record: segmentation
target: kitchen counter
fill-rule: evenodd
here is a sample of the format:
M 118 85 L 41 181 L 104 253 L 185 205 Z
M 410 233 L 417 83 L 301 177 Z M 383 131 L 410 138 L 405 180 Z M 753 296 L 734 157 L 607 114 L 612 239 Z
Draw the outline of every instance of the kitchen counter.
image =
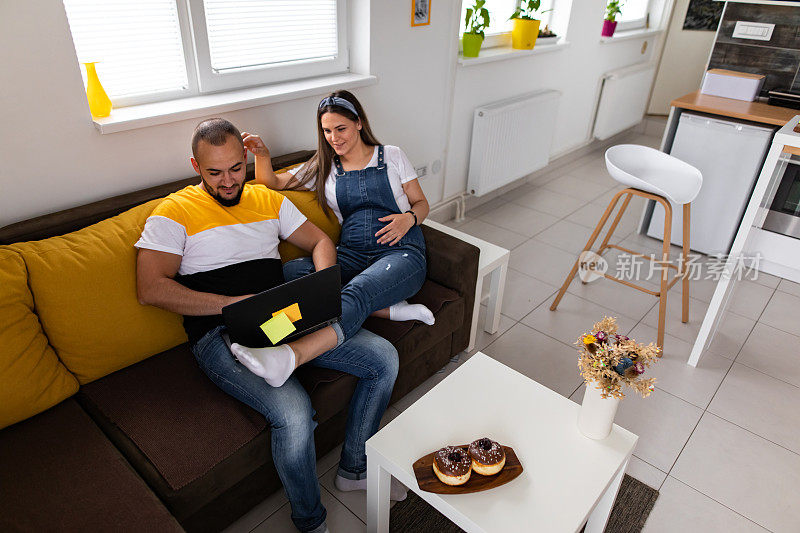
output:
M 749 121 L 772 126 L 783 126 L 795 116 L 800 114 L 800 110 L 766 104 L 758 101 L 752 102 L 708 95 L 704 94 L 698 90 L 672 100 L 671 107 L 666 127 L 662 139 L 660 150 L 670 154 L 681 114 L 685 111 L 693 111 L 717 116 Z M 653 213 L 655 202 L 648 201 L 643 211 L 638 228 L 639 233 L 646 233 Z M 787 151 L 800 154 L 800 149 L 787 147 Z
M 763 221 L 790 155 L 800 153 L 800 130 L 798 126 L 800 116 L 795 116 L 775 134 L 734 240 L 691 352 L 688 364 L 695 367 L 716 332 L 729 300 L 733 287 L 739 276 L 737 271 L 739 260 L 747 255 L 749 250 L 757 250 L 761 259 L 758 269 L 800 283 L 800 240 L 762 229 Z
M 671 152 L 681 114 L 685 111 L 698 112 L 714 116 L 744 120 L 765 125 L 782 127 L 774 135 L 739 225 L 713 296 L 703 320 L 688 361 L 689 365 L 696 366 L 702 354 L 713 337 L 726 308 L 737 277 L 736 272 L 737 262 L 749 255 L 758 254 L 760 260 L 756 269 L 800 283 L 800 240 L 762 229 L 763 223 L 790 155 L 800 156 L 800 110 L 770 105 L 763 102 L 750 102 L 707 95 L 697 91 L 672 100 L 669 118 L 662 139 L 661 150 L 667 153 Z M 653 202 L 648 202 L 640 220 L 639 233 L 646 233 L 653 211 Z
M 671 101 L 671 107 L 686 110 L 690 110 L 778 126 L 783 126 L 796 115 L 800 114 L 800 110 L 777 106 L 769 105 L 763 102 L 751 102 L 702 94 L 699 90 Z

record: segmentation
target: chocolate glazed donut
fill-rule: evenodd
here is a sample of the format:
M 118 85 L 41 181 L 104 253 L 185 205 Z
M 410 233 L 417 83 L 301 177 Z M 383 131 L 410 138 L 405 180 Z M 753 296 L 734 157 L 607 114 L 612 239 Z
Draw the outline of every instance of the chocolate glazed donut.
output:
M 487 476 L 494 475 L 501 471 L 505 464 L 505 453 L 502 446 L 498 443 L 487 438 L 481 438 L 471 443 L 468 448 L 472 464 L 472 468 L 476 473 Z
M 471 474 L 472 464 L 468 451 L 464 448 L 453 446 L 448 446 L 439 450 L 434 454 L 433 469 L 437 477 L 444 483 L 450 485 L 461 485 L 467 482 Z

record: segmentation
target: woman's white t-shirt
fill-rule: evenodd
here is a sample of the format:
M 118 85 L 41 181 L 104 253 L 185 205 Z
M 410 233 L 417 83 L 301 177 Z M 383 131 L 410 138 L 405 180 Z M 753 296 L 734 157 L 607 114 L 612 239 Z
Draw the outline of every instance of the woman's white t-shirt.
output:
M 390 186 L 401 213 L 410 209 L 410 203 L 401 185 L 417 178 L 414 168 L 404 152 L 398 146 L 384 145 L 384 155 Z M 325 197 L 329 207 L 334 211 L 340 224 L 343 220 L 336 196 L 336 169 L 333 165 L 325 184 Z M 378 148 L 376 145 L 371 159 L 365 167 L 377 167 Z M 315 184 L 312 179 L 305 187 L 310 190 L 315 190 Z M 288 171 L 294 175 L 302 169 L 304 165 Z

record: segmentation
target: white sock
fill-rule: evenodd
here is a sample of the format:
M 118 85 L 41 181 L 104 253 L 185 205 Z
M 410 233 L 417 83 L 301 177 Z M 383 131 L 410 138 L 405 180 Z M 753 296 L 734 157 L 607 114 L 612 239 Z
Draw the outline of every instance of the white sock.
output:
M 367 479 L 351 480 L 343 477 L 337 474 L 334 481 L 335 487 L 339 490 L 345 492 L 360 490 L 367 491 Z M 394 477 L 391 477 L 390 492 L 390 500 L 395 501 L 401 501 L 406 500 L 408 489 Z
M 418 320 L 428 325 L 432 325 L 436 322 L 433 313 L 425 306 L 421 304 L 410 304 L 406 301 L 402 301 L 389 307 L 389 314 L 390 320 L 398 321 Z
M 295 368 L 295 354 L 289 345 L 263 348 L 250 348 L 242 346 L 236 343 L 231 343 L 231 351 L 237 359 L 253 373 L 265 379 L 268 384 L 274 387 L 281 387 L 292 373 Z

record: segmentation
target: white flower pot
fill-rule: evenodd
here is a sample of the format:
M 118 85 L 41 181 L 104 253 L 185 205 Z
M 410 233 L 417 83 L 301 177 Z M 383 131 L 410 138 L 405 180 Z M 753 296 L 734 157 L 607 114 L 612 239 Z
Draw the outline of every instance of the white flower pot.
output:
M 620 399 L 618 398 L 609 397 L 604 399 L 601 395 L 602 391 L 598 389 L 596 383 L 591 382 L 586 384 L 586 390 L 578 418 L 578 428 L 585 436 L 597 440 L 601 440 L 606 438 L 610 434 Z

